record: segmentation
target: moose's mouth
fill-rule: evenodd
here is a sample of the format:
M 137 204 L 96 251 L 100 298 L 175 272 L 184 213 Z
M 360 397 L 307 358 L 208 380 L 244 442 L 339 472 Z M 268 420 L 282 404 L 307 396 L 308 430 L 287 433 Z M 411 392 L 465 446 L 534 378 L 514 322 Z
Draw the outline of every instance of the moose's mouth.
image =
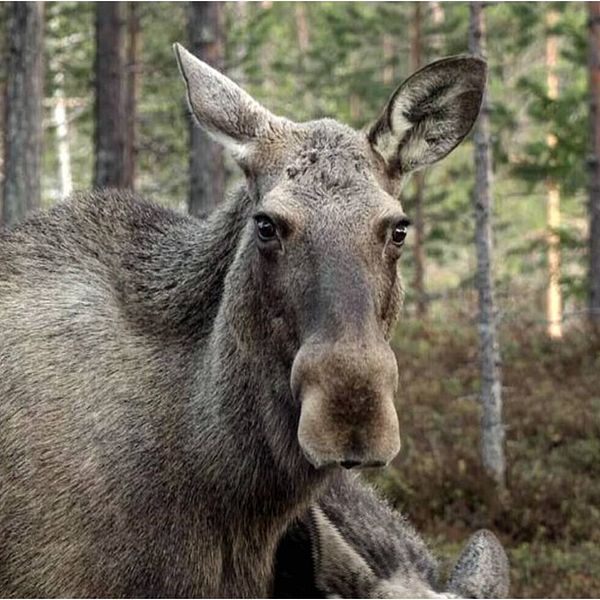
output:
M 339 466 L 343 467 L 345 469 L 357 469 L 380 468 L 386 466 L 386 462 L 378 460 L 374 460 L 367 462 L 357 459 L 346 459 L 338 461 L 332 460 L 323 463 L 313 456 L 304 448 L 301 449 L 306 459 L 311 465 L 317 469 L 322 469 L 333 468 Z
M 306 459 L 314 468 L 319 469 L 324 469 L 336 467 L 338 463 L 334 460 L 330 460 L 326 462 L 321 461 L 316 457 L 307 449 L 301 445 L 301 449 L 303 454 Z
M 315 468 L 321 469 L 339 466 L 348 469 L 381 467 L 387 465 L 396 455 L 400 448 L 399 423 L 392 396 L 372 400 L 360 411 L 347 400 L 341 408 L 335 398 L 327 398 L 317 389 L 312 387 L 301 394 L 301 412 L 298 430 L 298 441 L 305 457 Z

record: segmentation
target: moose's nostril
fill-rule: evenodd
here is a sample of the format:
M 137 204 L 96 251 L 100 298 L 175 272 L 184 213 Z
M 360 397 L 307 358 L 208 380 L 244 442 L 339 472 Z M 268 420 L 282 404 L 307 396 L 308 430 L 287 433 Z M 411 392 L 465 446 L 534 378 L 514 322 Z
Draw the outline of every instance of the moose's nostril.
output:
M 350 469 L 357 466 L 361 464 L 361 462 L 360 461 L 352 460 L 345 460 L 340 462 L 341 466 L 347 469 Z

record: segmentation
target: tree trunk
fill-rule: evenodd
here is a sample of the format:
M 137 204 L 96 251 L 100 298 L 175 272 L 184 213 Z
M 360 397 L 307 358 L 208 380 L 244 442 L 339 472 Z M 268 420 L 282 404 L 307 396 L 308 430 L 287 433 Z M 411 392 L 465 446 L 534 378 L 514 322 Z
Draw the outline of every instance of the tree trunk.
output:
M 123 2 L 96 2 L 96 46 L 95 79 L 96 94 L 95 103 L 95 150 L 94 187 L 122 187 L 126 186 L 125 175 L 125 147 L 126 125 L 124 116 L 124 37 Z
M 305 6 L 303 2 L 295 2 L 295 20 L 296 24 L 298 45 L 302 56 L 308 52 L 310 45 L 310 34 Z
M 425 275 L 425 263 L 424 246 L 425 230 L 423 202 L 425 183 L 425 171 L 418 171 L 413 175 L 414 187 L 414 229 L 415 233 L 413 249 L 414 259 L 414 274 L 413 287 L 415 291 L 417 315 L 422 318 L 426 316 L 427 310 L 427 300 L 424 281 Z M 421 68 L 422 64 L 422 24 L 421 3 L 415 1 L 412 25 L 411 48 L 411 68 L 413 72 Z
M 600 2 L 589 2 L 588 6 L 589 16 L 589 71 L 590 105 L 591 153 L 590 168 L 589 221 L 589 308 L 590 319 L 595 328 L 600 330 Z
M 431 11 L 431 18 L 436 28 L 437 32 L 430 37 L 430 48 L 436 52 L 441 52 L 444 45 L 444 39 L 440 29 L 445 20 L 445 13 L 443 3 L 438 1 L 430 1 Z
M 125 88 L 124 99 L 124 116 L 126 124 L 125 130 L 124 163 L 124 170 L 123 185 L 131 189 L 135 189 L 137 149 L 136 141 L 137 137 L 136 125 L 137 121 L 137 102 L 139 82 L 139 36 L 140 28 L 139 5 L 135 2 L 128 2 L 127 27 L 127 51 Z
M 1 219 L 4 224 L 10 225 L 23 219 L 27 213 L 39 207 L 40 193 L 42 136 L 43 56 L 43 2 L 12 2 L 7 8 L 8 17 L 7 76 L 5 96 L 4 135 L 4 175 Z
M 192 121 L 190 133 L 190 181 L 189 212 L 194 215 L 203 217 L 210 213 L 224 195 L 224 162 L 222 148 Z M 189 12 L 189 33 L 192 53 L 218 70 L 223 71 L 224 62 L 223 5 L 219 2 L 191 2 Z
M 60 71 L 56 74 L 55 81 L 54 103 L 53 119 L 56 130 L 57 144 L 57 153 L 58 159 L 61 190 L 61 194 L 64 199 L 71 194 L 73 188 L 71 166 L 68 123 L 66 104 L 64 94 L 64 73 Z
M 482 461 L 485 469 L 500 489 L 504 489 L 505 481 L 504 430 L 502 414 L 500 356 L 497 338 L 493 280 L 492 211 L 493 206 L 491 188 L 492 181 L 489 106 L 488 94 L 485 93 L 481 114 L 474 131 L 475 153 L 475 185 L 474 204 L 476 224 L 475 236 L 477 259 L 477 268 L 476 279 L 479 302 L 479 322 L 481 357 Z M 470 34 L 469 44 L 471 53 L 481 56 L 485 56 L 485 26 L 481 2 L 471 2 L 470 7 Z
M 385 86 L 390 87 L 396 82 L 396 70 L 395 68 L 397 60 L 397 46 L 395 37 L 388 33 L 384 33 L 382 36 L 382 53 L 384 61 L 384 66 L 382 72 L 382 81 Z
M 249 19 L 248 2 L 245 0 L 240 0 L 229 5 L 233 18 L 236 23 L 237 36 L 235 40 L 231 40 L 233 48 L 232 51 L 232 59 L 229 64 L 229 74 L 234 81 L 243 88 L 246 86 L 246 79 L 243 64 L 246 58 L 248 50 L 248 43 L 250 27 L 249 26 Z
M 7 70 L 8 47 L 8 25 L 7 21 L 8 11 L 7 3 L 0 3 L 0 38 L 3 42 L 0 42 L 0 56 L 6 57 L 4 61 L 0 61 L 0 132 L 4 132 L 6 89 Z M 0 226 L 2 223 L 2 183 L 4 179 L 4 134 L 0 134 Z
M 362 97 L 355 89 L 351 89 L 349 99 L 349 113 L 352 126 L 358 126 L 363 116 Z M 356 73 L 360 67 L 361 61 L 361 57 L 357 51 L 352 51 L 349 58 L 350 69 L 352 73 Z
M 548 335 L 557 339 L 562 337 L 562 300 L 560 286 L 560 243 L 557 231 L 560 225 L 560 194 L 558 182 L 550 176 L 547 181 L 547 232 L 548 266 L 547 311 Z M 557 54 L 557 39 L 555 35 L 549 34 L 546 41 L 546 55 L 548 98 L 556 101 L 558 94 L 558 79 L 556 74 Z M 548 28 L 554 27 L 558 20 L 558 13 L 552 9 L 547 15 L 547 24 Z M 547 144 L 551 150 L 557 145 L 556 136 L 551 131 L 547 136 Z

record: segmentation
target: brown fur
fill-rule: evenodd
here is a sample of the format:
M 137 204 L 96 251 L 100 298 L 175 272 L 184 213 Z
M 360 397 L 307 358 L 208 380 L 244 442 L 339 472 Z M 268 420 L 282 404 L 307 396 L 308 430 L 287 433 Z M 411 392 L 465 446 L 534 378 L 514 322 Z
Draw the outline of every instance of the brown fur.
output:
M 402 208 L 391 194 L 395 185 L 375 140 L 329 119 L 300 125 L 272 116 L 233 83 L 179 48 L 178 54 L 195 117 L 214 135 L 231 148 L 247 175 L 247 184 L 203 223 L 118 193 L 85 194 L 0 235 L 0 591 L 3 596 L 265 596 L 270 590 L 275 544 L 291 521 L 317 499 L 337 467 L 315 468 L 333 461 L 386 462 L 397 448 L 397 423 L 392 404 L 397 374 L 387 342 L 402 297 L 396 265 L 401 250 L 389 242 L 391 218 L 403 218 Z M 254 215 L 267 212 L 279 225 L 278 245 L 265 246 L 258 240 Z M 321 402 L 312 401 L 310 423 L 299 440 L 298 431 L 306 390 L 316 391 Z M 480 61 L 469 59 L 479 73 Z M 465 79 L 458 70 L 457 87 Z

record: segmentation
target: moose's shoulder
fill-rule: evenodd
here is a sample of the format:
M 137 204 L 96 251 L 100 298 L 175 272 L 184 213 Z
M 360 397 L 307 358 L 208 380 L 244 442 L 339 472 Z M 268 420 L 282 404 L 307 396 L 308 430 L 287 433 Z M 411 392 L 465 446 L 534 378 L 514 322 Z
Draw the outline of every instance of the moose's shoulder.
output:
M 108 189 L 76 194 L 65 202 L 58 205 L 49 212 L 53 216 L 60 219 L 64 217 L 65 213 L 70 213 L 75 217 L 90 225 L 108 226 L 114 229 L 119 227 L 140 228 L 146 227 L 154 229 L 187 223 L 198 223 L 195 219 L 127 191 L 115 190 Z
M 40 211 L 31 215 L 23 222 L 10 229 L 0 230 L 0 248 L 7 252 L 12 248 L 21 252 L 32 245 L 39 247 L 48 245 L 51 255 L 58 255 L 67 252 L 91 250 L 97 245 L 104 249 L 112 246 L 125 244 L 129 245 L 165 234 L 170 231 L 181 228 L 194 230 L 200 227 L 202 223 L 195 219 L 125 191 L 109 190 L 76 193 L 65 201 L 58 203 L 48 210 Z
M 141 259 L 155 250 L 169 238 L 194 237 L 201 225 L 200 221 L 126 192 L 111 190 L 78 193 L 46 210 L 37 212 L 15 227 L 0 231 L 0 255 L 5 268 L 0 268 L 0 279 L 18 277 L 28 271 L 43 271 L 47 273 L 57 273 L 65 270 L 103 273 L 110 277 L 109 273 L 119 271 L 125 258 L 134 256 Z

